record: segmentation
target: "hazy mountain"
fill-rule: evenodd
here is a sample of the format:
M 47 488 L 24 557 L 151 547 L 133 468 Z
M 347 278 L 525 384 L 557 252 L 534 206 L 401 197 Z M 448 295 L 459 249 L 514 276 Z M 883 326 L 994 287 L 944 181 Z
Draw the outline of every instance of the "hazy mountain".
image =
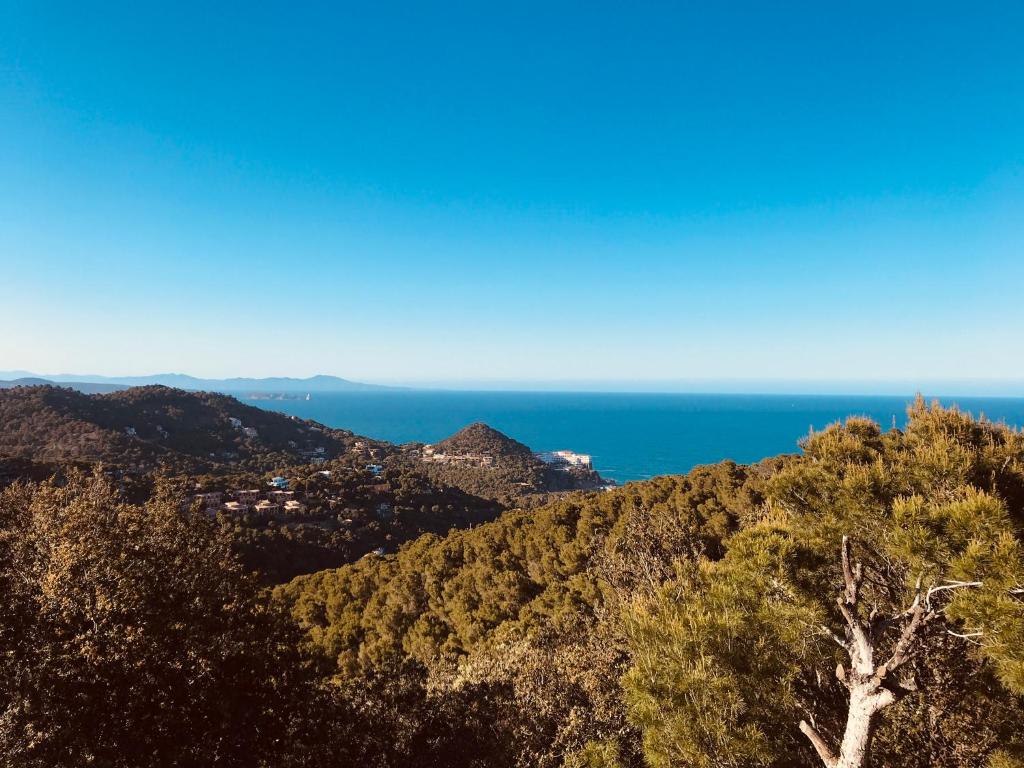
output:
M 355 382 L 330 375 L 318 375 L 307 378 L 278 377 L 260 378 L 205 379 L 178 373 L 170 373 L 139 376 L 110 376 L 67 374 L 60 374 L 41 376 L 25 371 L 0 371 L 0 378 L 14 380 L 28 378 L 43 379 L 34 383 L 57 383 L 79 389 L 85 384 L 119 385 L 119 387 L 157 385 L 195 391 L 213 391 L 237 393 L 260 392 L 329 392 L 391 390 L 399 388 Z

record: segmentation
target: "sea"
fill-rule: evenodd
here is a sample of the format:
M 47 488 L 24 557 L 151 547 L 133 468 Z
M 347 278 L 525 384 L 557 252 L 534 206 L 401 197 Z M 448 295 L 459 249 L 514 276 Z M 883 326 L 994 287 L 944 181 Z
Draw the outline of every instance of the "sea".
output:
M 566 449 L 591 455 L 595 469 L 603 476 L 621 483 L 661 475 L 687 472 L 695 466 L 730 459 L 744 464 L 777 454 L 799 452 L 798 441 L 809 433 L 852 415 L 871 417 L 885 429 L 906 424 L 906 408 L 913 398 L 888 396 L 668 394 L 533 392 L 407 391 L 313 393 L 309 400 L 251 400 L 250 404 L 396 443 L 439 441 L 472 422 L 481 421 L 538 451 Z M 1024 398 L 964 397 L 938 399 L 945 405 L 957 404 L 962 410 L 1017 427 L 1024 425 Z

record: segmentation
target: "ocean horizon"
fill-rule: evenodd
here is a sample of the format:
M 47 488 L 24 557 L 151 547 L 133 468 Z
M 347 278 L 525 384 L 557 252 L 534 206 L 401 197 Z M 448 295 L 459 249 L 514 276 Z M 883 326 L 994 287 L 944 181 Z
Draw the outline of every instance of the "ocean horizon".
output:
M 798 441 L 808 433 L 850 416 L 867 416 L 886 429 L 904 426 L 912 396 L 860 395 L 701 394 L 408 390 L 404 391 L 314 393 L 309 400 L 244 400 L 250 404 L 396 443 L 436 442 L 475 421 L 482 421 L 537 451 L 567 449 L 592 455 L 595 469 L 603 476 L 621 483 L 667 474 L 685 473 L 695 466 L 729 459 L 746 464 L 780 453 L 799 453 Z M 940 403 L 1016 427 L 1024 426 L 1024 397 L 936 397 Z

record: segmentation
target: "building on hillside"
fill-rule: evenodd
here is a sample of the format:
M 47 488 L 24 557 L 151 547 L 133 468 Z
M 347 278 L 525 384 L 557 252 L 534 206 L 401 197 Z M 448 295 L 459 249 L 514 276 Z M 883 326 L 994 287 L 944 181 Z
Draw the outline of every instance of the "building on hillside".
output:
M 564 450 L 554 451 L 540 452 L 533 454 L 539 459 L 545 463 L 560 469 L 567 469 L 573 467 L 578 467 L 586 469 L 592 469 L 592 463 L 591 456 L 586 454 L 579 454 L 572 451 Z
M 261 493 L 258 489 L 248 489 L 246 490 L 239 490 L 234 493 L 235 499 L 240 503 L 250 505 L 259 500 Z
M 269 493 L 268 496 L 272 501 L 279 503 L 283 503 L 294 499 L 295 495 L 295 491 L 285 490 L 274 490 Z
M 225 503 L 223 507 L 224 511 L 233 515 L 240 515 L 248 513 L 250 509 L 249 505 L 241 503 L 237 501 L 230 501 Z
M 194 499 L 202 504 L 206 509 L 219 507 L 221 504 L 223 495 L 222 492 L 216 491 L 215 492 L 201 493 L 195 495 Z
M 253 508 L 255 513 L 263 517 L 271 517 L 280 513 L 281 509 L 281 505 L 272 502 L 267 500 L 260 500 Z
M 495 457 L 488 454 L 458 453 L 448 453 L 438 452 L 434 446 L 426 445 L 421 450 L 421 459 L 425 462 L 442 464 L 487 467 L 495 466 Z
M 232 427 L 236 429 L 240 429 L 242 425 L 241 420 L 235 417 L 228 417 L 228 420 Z
M 272 486 L 279 489 L 287 489 L 289 485 L 288 479 L 280 476 L 274 476 L 268 484 Z
M 288 500 L 284 502 L 283 507 L 285 514 L 289 515 L 298 516 L 304 514 L 306 509 L 305 505 L 300 502 L 293 500 Z
M 242 431 L 245 436 L 254 439 L 258 437 L 258 432 L 256 428 L 252 427 L 242 427 Z

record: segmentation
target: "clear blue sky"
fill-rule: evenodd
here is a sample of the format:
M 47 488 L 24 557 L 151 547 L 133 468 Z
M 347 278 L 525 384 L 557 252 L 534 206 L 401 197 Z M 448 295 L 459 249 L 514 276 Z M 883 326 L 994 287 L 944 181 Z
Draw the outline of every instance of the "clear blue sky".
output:
M 1001 3 L 554 3 L 50 3 L 0 2 L 0 369 L 117 374 L 175 370 L 208 376 L 330 373 L 362 380 L 552 379 L 1024 379 L 1024 3 Z

